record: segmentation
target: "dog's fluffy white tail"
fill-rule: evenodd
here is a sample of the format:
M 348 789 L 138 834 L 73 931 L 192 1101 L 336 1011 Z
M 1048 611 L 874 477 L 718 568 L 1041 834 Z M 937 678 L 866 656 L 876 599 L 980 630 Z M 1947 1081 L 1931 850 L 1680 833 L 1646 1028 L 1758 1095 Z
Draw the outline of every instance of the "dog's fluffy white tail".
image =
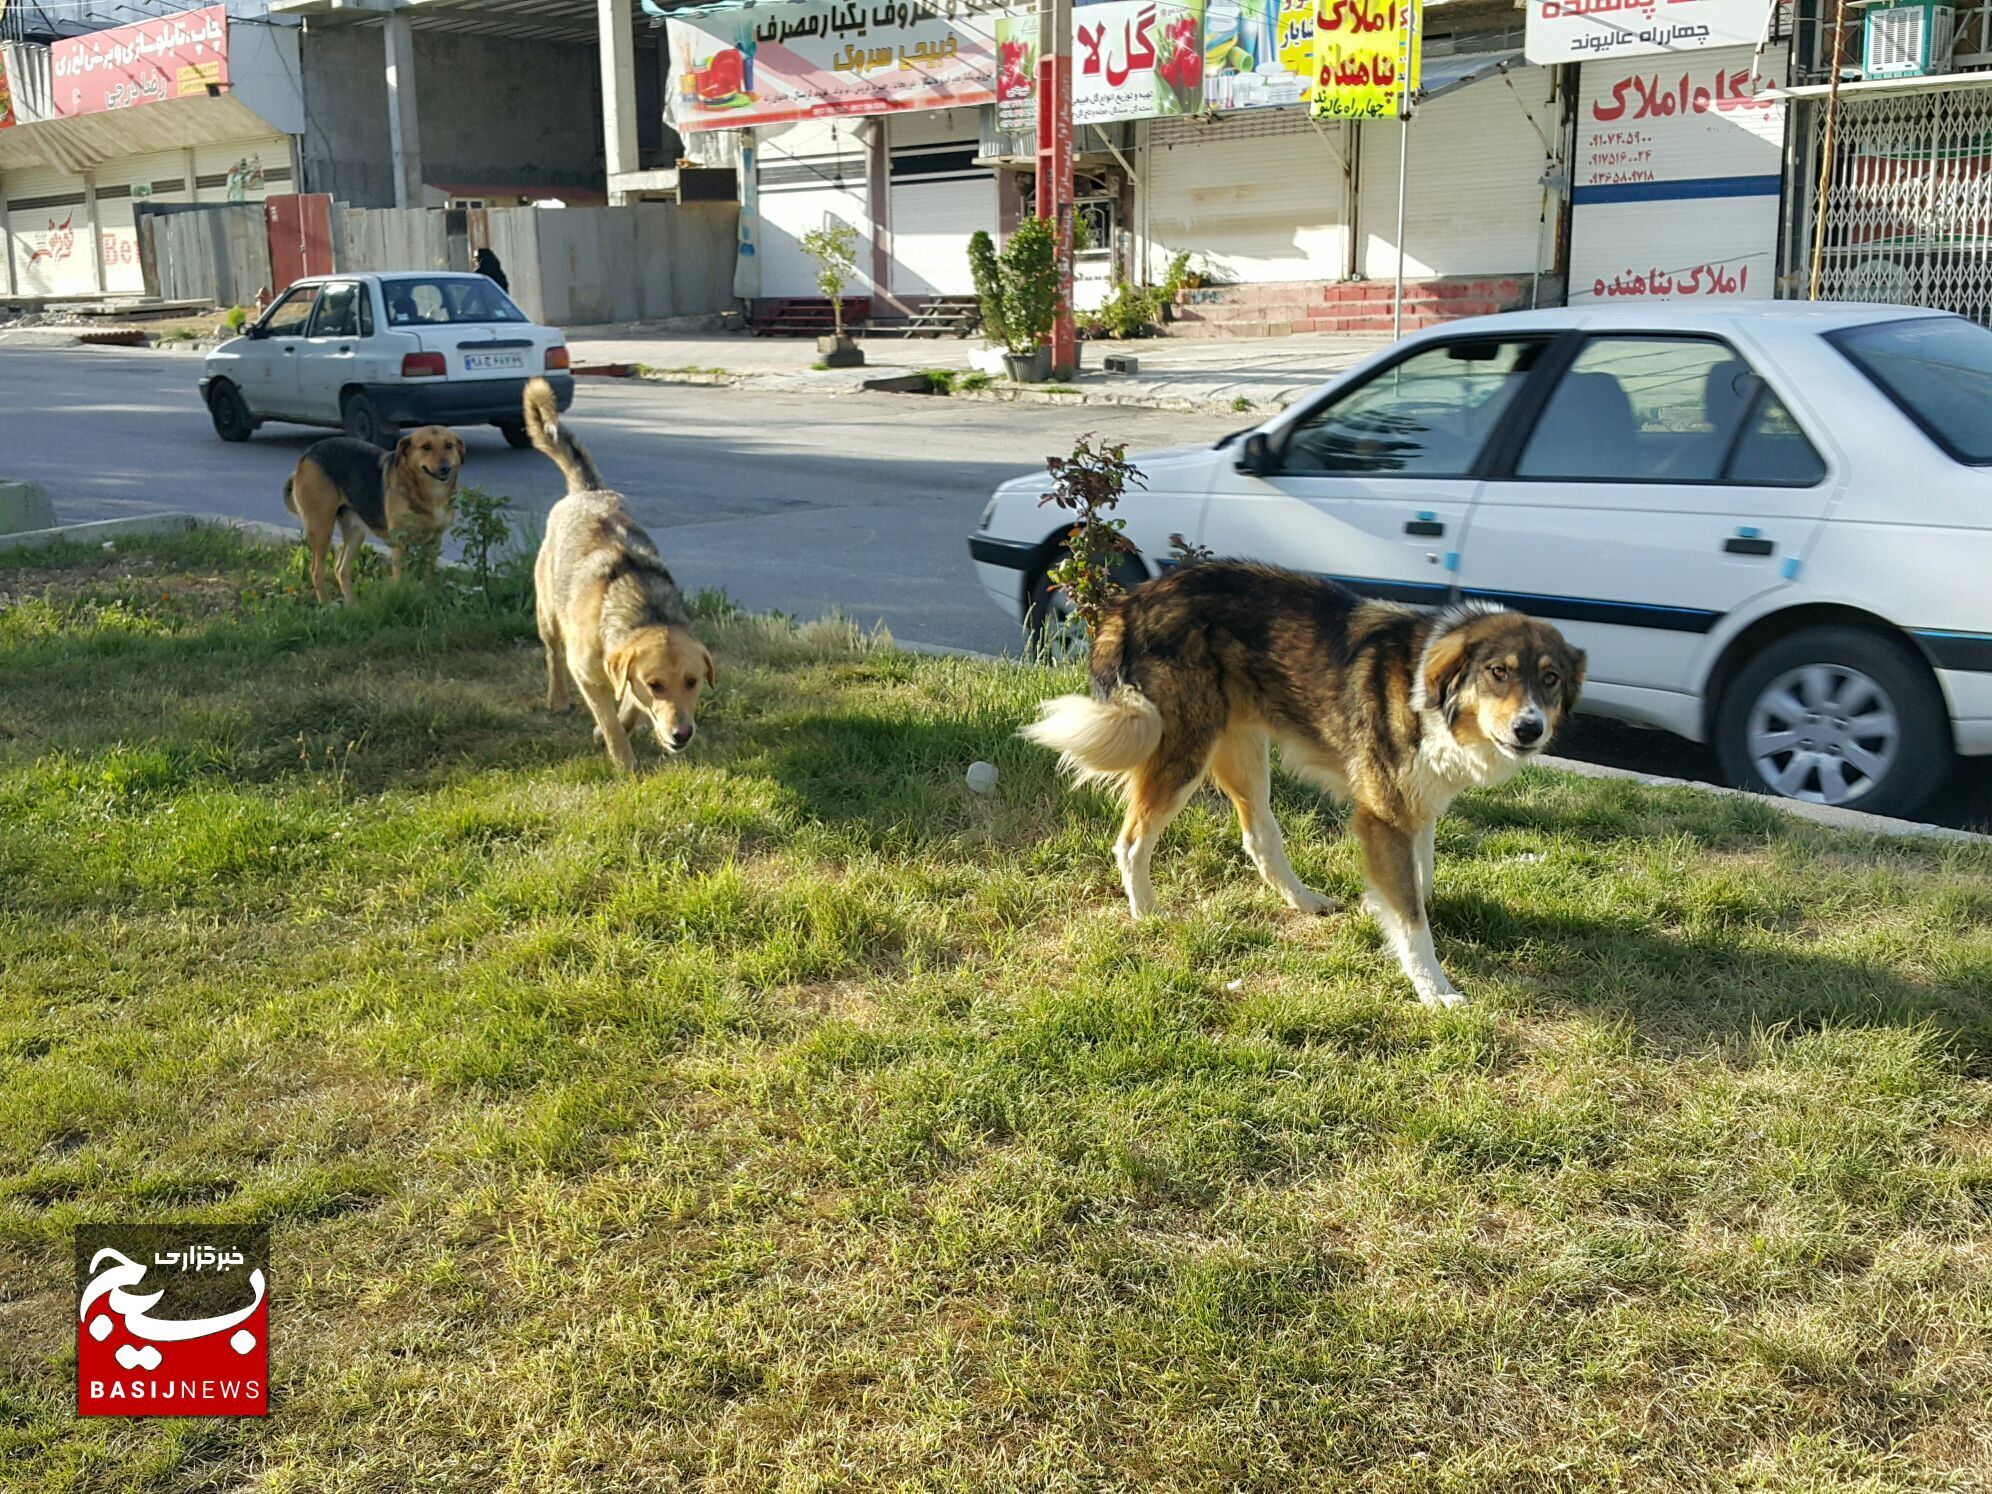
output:
M 1039 719 L 1021 729 L 1022 737 L 1060 753 L 1060 765 L 1078 783 L 1117 782 L 1155 753 L 1161 741 L 1162 723 L 1155 704 L 1133 687 L 1122 684 L 1105 702 L 1081 695 L 1066 695 L 1042 702 Z

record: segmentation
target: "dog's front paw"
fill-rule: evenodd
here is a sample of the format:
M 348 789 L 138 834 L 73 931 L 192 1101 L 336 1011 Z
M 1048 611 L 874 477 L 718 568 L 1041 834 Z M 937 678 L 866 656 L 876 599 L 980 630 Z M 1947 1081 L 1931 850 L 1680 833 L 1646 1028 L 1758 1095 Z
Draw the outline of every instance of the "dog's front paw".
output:
M 1419 999 L 1422 1005 L 1434 1010 L 1443 1010 L 1457 1008 L 1467 1004 L 1467 997 L 1462 993 L 1448 985 L 1445 988 L 1419 992 Z
M 1324 915 L 1339 911 L 1342 905 L 1339 900 L 1305 887 L 1287 894 L 1287 900 L 1292 908 L 1304 915 Z

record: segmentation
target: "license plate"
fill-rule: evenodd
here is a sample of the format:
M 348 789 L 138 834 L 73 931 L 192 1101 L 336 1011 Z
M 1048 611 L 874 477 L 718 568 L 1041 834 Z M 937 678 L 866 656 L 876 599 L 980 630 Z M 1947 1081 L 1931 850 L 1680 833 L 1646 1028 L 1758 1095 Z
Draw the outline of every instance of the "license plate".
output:
M 522 354 L 511 352 L 495 352 L 491 353 L 469 353 L 465 355 L 464 364 L 466 372 L 472 372 L 507 369 L 525 369 L 525 360 Z

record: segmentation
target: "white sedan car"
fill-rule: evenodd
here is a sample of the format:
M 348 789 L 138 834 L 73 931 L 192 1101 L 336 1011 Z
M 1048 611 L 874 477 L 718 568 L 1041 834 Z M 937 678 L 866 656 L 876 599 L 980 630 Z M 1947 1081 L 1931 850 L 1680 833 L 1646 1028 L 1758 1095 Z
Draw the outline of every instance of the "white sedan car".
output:
M 1915 808 L 1941 783 L 1955 754 L 1992 755 L 1992 331 L 1952 315 L 1895 306 L 1726 302 L 1704 307 L 1558 309 L 1460 321 L 1417 334 L 1374 356 L 1261 426 L 1216 443 L 1134 458 L 1148 483 L 1122 500 L 1133 582 L 1172 563 L 1172 533 L 1223 555 L 1258 559 L 1328 576 L 1369 595 L 1418 604 L 1483 597 L 1553 621 L 1590 654 L 1583 709 L 1714 743 L 1726 774 L 1747 787 L 1812 801 L 1899 814 Z M 1035 632 L 1059 608 L 1044 575 L 1061 548 L 1060 513 L 1040 506 L 1041 474 L 999 487 L 969 545 L 984 589 Z
M 339 428 L 357 438 L 390 447 L 403 424 L 496 425 L 514 447 L 528 445 L 521 404 L 525 382 L 536 374 L 550 380 L 563 410 L 572 402 L 573 382 L 563 333 L 534 324 L 487 276 L 466 273 L 409 272 L 321 275 L 296 281 L 252 326 L 208 354 L 200 388 L 218 435 L 225 441 L 243 442 L 266 420 Z

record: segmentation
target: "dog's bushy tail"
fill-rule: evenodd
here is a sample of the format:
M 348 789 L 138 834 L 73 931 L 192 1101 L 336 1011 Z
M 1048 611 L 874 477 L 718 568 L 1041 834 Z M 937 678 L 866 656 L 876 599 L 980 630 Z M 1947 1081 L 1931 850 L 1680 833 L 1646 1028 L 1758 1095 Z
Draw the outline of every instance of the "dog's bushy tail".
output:
M 286 510 L 294 515 L 298 514 L 294 496 L 294 478 L 287 478 L 283 488 L 283 500 Z
M 1060 766 L 1079 783 L 1117 783 L 1153 755 L 1161 743 L 1162 722 L 1154 702 L 1131 686 L 1121 685 L 1105 701 L 1074 694 L 1043 701 L 1038 720 L 1021 728 L 1022 737 L 1060 753 Z
M 556 463 L 566 477 L 568 494 L 604 489 L 605 485 L 589 454 L 560 424 L 557 400 L 552 388 L 544 379 L 536 377 L 528 382 L 524 395 L 524 415 L 526 427 L 535 448 Z

